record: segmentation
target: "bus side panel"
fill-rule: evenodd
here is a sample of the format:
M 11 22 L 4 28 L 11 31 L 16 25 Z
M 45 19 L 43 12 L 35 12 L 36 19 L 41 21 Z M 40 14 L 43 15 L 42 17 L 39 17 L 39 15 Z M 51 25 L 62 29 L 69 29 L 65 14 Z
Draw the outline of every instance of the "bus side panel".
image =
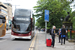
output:
M 0 37 L 1 37 L 5 36 L 6 32 L 5 25 L 4 23 L 1 28 L 0 26 Z
M 3 22 L 0 22 L 0 37 L 1 37 L 5 36 L 6 32 L 6 16 L 4 21 L 3 19 Z

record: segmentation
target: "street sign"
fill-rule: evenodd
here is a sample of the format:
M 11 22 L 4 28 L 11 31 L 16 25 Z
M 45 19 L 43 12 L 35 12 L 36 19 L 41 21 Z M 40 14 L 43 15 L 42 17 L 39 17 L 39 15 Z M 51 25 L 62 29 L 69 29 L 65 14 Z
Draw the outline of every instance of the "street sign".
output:
M 45 42 L 46 44 L 47 33 L 46 35 L 47 29 L 47 22 L 49 22 L 49 10 L 45 10 Z
M 48 22 L 49 22 L 49 10 L 45 10 L 45 21 Z

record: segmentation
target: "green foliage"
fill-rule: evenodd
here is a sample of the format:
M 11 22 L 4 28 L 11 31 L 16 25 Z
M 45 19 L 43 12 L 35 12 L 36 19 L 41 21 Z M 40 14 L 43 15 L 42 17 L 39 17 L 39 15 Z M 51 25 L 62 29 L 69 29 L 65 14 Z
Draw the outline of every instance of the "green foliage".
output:
M 68 0 L 61 1 L 63 0 L 59 1 L 61 0 L 38 0 L 37 4 L 38 5 L 34 7 L 34 11 L 35 9 L 37 14 L 34 16 L 38 18 L 37 21 L 36 26 L 41 27 L 45 27 L 44 16 L 44 11 L 45 9 L 49 10 L 49 21 L 47 26 L 49 27 L 47 28 L 52 28 L 53 24 L 54 25 L 58 28 L 60 28 L 62 24 L 61 20 L 60 19 L 62 16 L 64 18 L 68 15 L 67 12 L 71 12 L 71 9 L 69 5 L 71 2 L 66 1 Z M 39 18 L 37 17 L 42 16 Z
M 75 39 L 75 33 L 72 33 L 72 39 Z M 68 32 L 68 37 L 70 40 L 70 32 Z
M 73 21 L 73 28 L 75 31 L 75 11 L 71 13 L 70 16 L 71 16 L 69 20 L 71 20 L 72 23 Z
M 73 18 L 73 28 L 75 31 L 75 15 Z
M 68 37 L 70 40 L 70 32 L 68 32 Z

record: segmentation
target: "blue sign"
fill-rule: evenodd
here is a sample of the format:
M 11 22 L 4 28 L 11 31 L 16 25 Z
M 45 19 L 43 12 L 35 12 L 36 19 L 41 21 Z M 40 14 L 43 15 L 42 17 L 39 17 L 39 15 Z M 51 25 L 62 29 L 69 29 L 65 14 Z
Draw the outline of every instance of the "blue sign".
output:
M 45 21 L 48 22 L 49 22 L 49 10 L 45 10 Z

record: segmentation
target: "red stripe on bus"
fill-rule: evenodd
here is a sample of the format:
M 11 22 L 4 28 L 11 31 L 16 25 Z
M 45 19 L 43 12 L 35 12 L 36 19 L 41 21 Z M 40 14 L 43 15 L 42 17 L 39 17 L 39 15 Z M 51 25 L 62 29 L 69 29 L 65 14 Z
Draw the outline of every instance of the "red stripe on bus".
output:
M 32 32 L 26 33 L 27 34 L 16 33 L 12 32 L 11 34 L 17 36 L 30 36 Z

